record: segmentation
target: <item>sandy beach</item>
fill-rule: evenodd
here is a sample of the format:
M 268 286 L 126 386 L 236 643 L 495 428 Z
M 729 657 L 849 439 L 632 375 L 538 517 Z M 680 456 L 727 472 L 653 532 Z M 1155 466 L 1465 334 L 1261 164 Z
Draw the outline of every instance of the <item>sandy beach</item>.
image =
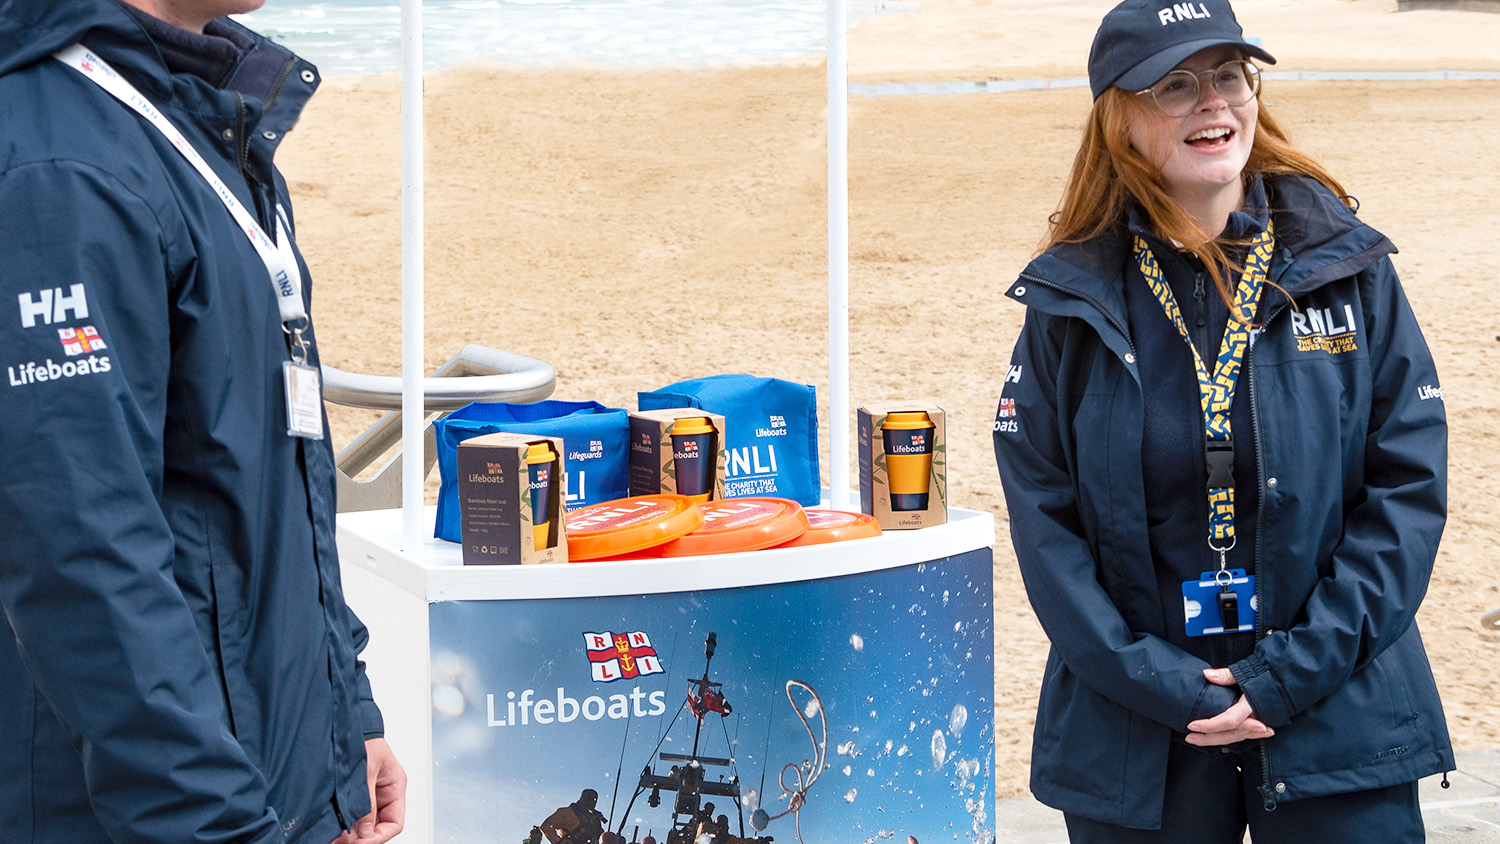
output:
M 468 342 L 548 361 L 557 371 L 557 397 L 634 408 L 636 392 L 694 376 L 744 371 L 813 384 L 820 392 L 826 457 L 828 420 L 825 75 L 821 58 L 770 68 L 622 72 L 577 67 L 542 72 L 471 66 L 427 76 L 427 364 L 432 370 Z M 1087 88 L 995 94 L 857 97 L 850 104 L 852 402 L 930 396 L 949 412 L 950 491 L 954 505 L 996 513 L 995 610 L 997 793 L 1002 797 L 1025 793 L 1035 697 L 1046 649 L 1014 565 L 989 437 L 995 403 L 1023 310 L 1000 294 L 1035 251 L 1056 203 L 1088 109 Z M 1499 607 L 1500 496 L 1500 251 L 1493 246 L 1500 220 L 1500 81 L 1270 81 L 1262 100 L 1361 202 L 1360 216 L 1398 244 L 1396 263 L 1439 364 L 1451 429 L 1450 521 L 1420 620 L 1458 749 L 1500 748 L 1500 632 L 1480 629 L 1480 616 Z M 399 369 L 400 272 L 399 79 L 377 75 L 327 81 L 280 158 L 297 204 L 298 239 L 313 269 L 316 320 L 326 362 L 350 371 L 395 375 Z M 850 34 L 850 77 L 866 83 L 1080 77 L 1097 19 L 1113 4 L 1080 0 L 925 0 L 909 12 L 861 18 Z M 1274 70 L 1500 70 L 1500 14 L 1469 11 L 1396 12 L 1396 0 L 1241 0 L 1235 5 L 1246 30 L 1281 60 Z M 331 407 L 337 448 L 379 414 Z

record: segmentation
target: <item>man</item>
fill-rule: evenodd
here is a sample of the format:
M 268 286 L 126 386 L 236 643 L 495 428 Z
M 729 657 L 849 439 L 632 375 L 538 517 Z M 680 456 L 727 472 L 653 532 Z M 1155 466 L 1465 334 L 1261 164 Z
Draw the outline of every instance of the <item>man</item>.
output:
M 271 156 L 317 84 L 315 68 L 222 16 L 256 9 L 257 0 L 0 0 L 0 366 L 6 370 L 0 420 L 0 726 L 0 843 L 34 844 L 381 844 L 402 828 L 405 775 L 392 756 L 358 656 L 367 634 L 344 604 L 334 545 L 333 465 L 320 401 L 305 268 L 293 247 L 290 202 Z
M 548 839 L 556 844 L 597 844 L 601 835 L 605 830 L 606 818 L 596 809 L 598 794 L 594 789 L 584 789 L 577 800 L 554 813 L 542 826 Z

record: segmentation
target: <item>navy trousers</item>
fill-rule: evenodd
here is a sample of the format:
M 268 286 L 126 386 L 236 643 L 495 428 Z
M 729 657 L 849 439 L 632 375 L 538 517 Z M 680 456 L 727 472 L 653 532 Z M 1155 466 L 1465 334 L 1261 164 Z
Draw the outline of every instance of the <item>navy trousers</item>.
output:
M 1132 829 L 1064 813 L 1071 844 L 1242 844 L 1247 827 L 1253 844 L 1299 844 L 1359 841 L 1374 844 L 1419 844 L 1425 840 L 1416 781 L 1379 789 L 1279 802 L 1274 811 L 1266 812 L 1259 788 L 1261 781 L 1259 750 L 1253 741 L 1243 742 L 1226 751 L 1216 748 L 1197 748 L 1174 736 L 1168 763 L 1165 805 L 1161 830 Z

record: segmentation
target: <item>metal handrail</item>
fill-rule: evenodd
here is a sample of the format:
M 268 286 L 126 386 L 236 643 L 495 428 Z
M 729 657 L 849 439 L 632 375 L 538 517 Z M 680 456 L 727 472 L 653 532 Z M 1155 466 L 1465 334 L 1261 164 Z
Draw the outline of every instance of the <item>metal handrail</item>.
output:
M 478 345 L 467 345 L 432 376 L 423 380 L 424 408 L 428 411 L 452 411 L 475 401 L 505 401 L 523 403 L 538 401 L 550 396 L 555 386 L 555 371 L 544 362 Z M 402 389 L 400 377 L 351 373 L 323 364 L 324 400 L 345 406 L 386 410 L 400 410 Z
M 353 480 L 401 440 L 401 378 L 350 373 L 323 364 L 324 400 L 349 407 L 390 410 L 341 450 L 336 458 L 339 513 L 400 507 L 402 466 L 399 449 L 368 481 Z M 424 414 L 437 418 L 475 401 L 502 401 L 528 403 L 548 398 L 555 387 L 555 370 L 543 362 L 477 345 L 468 345 L 423 382 Z M 436 462 L 436 444 L 430 421 L 424 433 L 424 477 Z

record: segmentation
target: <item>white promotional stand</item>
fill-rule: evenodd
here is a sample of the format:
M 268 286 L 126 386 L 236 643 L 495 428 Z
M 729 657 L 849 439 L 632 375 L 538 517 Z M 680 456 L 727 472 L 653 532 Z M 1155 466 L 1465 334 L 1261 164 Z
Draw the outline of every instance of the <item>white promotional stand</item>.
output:
M 776 822 L 764 833 L 795 842 L 791 824 L 799 820 L 804 836 L 837 814 L 848 836 L 804 840 L 854 842 L 891 827 L 922 837 L 919 823 L 980 824 L 993 799 L 991 549 L 995 526 L 989 514 L 951 508 L 947 525 L 831 544 L 705 557 L 538 566 L 463 566 L 459 545 L 430 538 L 415 552 L 404 551 L 399 510 L 340 515 L 338 541 L 347 601 L 371 631 L 364 659 L 386 722 L 387 738 L 410 775 L 405 842 L 520 842 L 530 827 L 588 787 L 601 794 L 600 809 L 621 823 L 645 753 L 624 752 L 631 732 L 655 741 L 700 671 L 708 676 L 701 651 L 704 630 L 716 631 L 721 655 L 711 671 L 733 703 L 741 773 L 770 815 L 787 807 L 774 765 L 795 760 L 825 778 L 808 789 L 802 818 Z M 650 636 L 659 673 L 627 683 L 592 682 L 582 636 L 603 630 Z M 825 747 L 812 750 L 781 688 L 786 679 L 809 682 L 822 693 L 817 706 L 796 704 L 827 720 Z M 655 711 L 604 714 L 615 688 L 651 690 Z M 664 808 L 648 808 L 644 796 L 628 814 L 653 826 L 660 842 Z M 516 689 L 532 685 L 539 703 L 516 714 Z M 778 760 L 772 725 L 791 747 Z M 547 774 L 549 757 L 569 758 L 559 773 Z M 733 801 L 720 799 L 720 811 L 734 817 Z M 563 797 L 529 796 L 553 788 Z M 426 509 L 429 536 L 434 509 Z
M 433 508 L 424 508 L 423 240 L 422 0 L 402 0 L 403 316 L 402 349 L 403 507 L 339 515 L 338 542 L 346 599 L 371 632 L 363 657 L 386 722 L 386 736 L 410 776 L 403 844 L 514 844 L 571 801 L 594 801 L 627 841 L 667 840 L 661 815 L 680 815 L 684 791 L 669 785 L 694 777 L 728 817 L 731 836 L 833 844 L 891 838 L 993 840 L 993 520 L 990 514 L 950 508 L 948 524 L 829 545 L 668 560 L 492 567 L 463 566 L 459 546 L 432 539 Z M 852 509 L 850 474 L 847 119 L 847 20 L 845 0 L 828 0 L 829 476 L 834 508 Z

